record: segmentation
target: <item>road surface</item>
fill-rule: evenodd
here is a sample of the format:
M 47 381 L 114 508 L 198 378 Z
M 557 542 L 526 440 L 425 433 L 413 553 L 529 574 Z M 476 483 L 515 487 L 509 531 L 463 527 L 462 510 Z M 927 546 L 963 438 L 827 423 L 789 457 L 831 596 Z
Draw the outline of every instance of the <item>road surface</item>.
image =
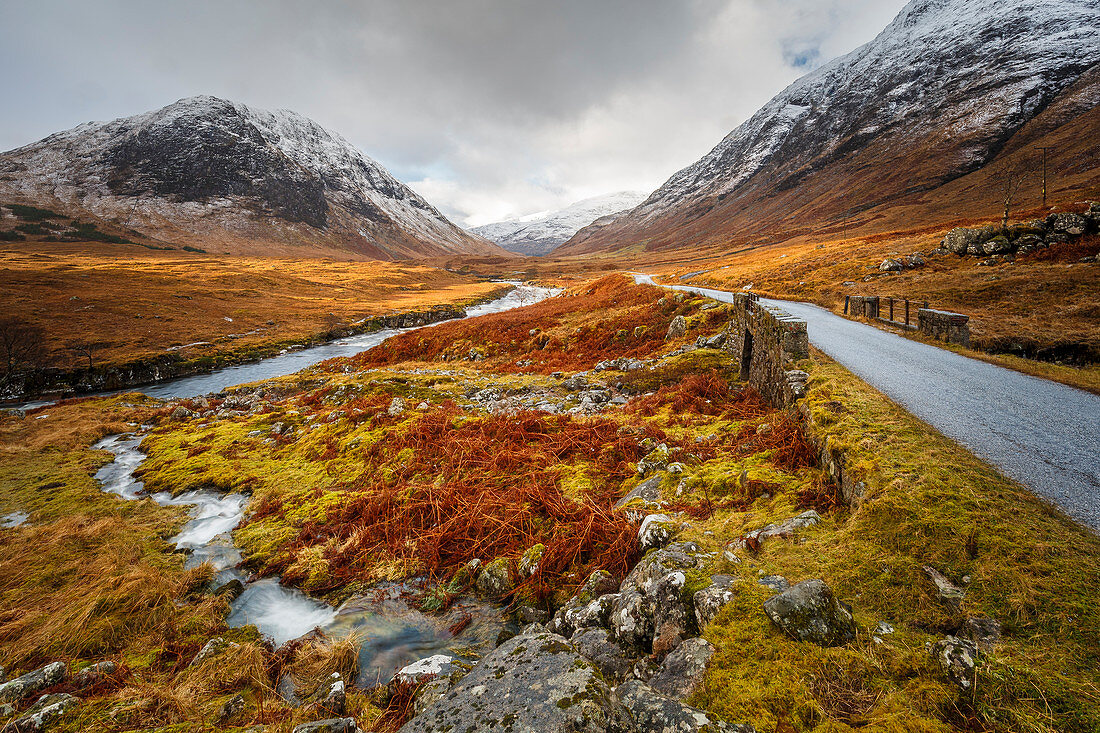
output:
M 809 342 L 922 420 L 959 443 L 1095 531 L 1100 531 L 1100 396 L 976 360 L 855 321 L 849 320 L 812 304 L 761 299 L 807 322 Z M 725 301 L 731 299 L 729 292 L 686 286 L 670 286 Z

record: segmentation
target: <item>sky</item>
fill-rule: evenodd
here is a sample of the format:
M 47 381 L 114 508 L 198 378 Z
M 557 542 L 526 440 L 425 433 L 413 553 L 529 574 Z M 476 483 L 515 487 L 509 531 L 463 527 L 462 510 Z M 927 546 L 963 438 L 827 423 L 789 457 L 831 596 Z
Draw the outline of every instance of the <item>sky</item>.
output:
M 190 95 L 211 94 L 261 108 L 294 110 L 343 135 L 460 225 L 472 226 L 559 208 L 584 198 L 622 190 L 650 191 L 699 158 L 784 87 L 810 70 L 871 40 L 906 4 L 901 0 L 301 0 L 0 0 L 0 96 L 6 103 L 0 118 L 0 150 L 9 150 L 86 121 L 114 119 L 158 108 Z

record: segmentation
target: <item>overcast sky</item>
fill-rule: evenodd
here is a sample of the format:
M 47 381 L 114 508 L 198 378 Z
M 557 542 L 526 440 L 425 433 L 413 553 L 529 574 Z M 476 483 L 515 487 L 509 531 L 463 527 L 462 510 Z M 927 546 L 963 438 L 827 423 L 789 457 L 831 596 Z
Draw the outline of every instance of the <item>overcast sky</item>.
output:
M 904 0 L 359 0 L 157 0 L 0 0 L 0 150 L 11 149 L 88 120 L 106 120 L 154 109 L 194 94 L 212 94 L 264 108 L 290 108 L 343 135 L 463 226 L 471 226 L 563 206 L 589 196 L 627 189 L 652 191 L 677 170 L 695 161 L 787 84 L 813 68 L 872 39 L 904 5 Z

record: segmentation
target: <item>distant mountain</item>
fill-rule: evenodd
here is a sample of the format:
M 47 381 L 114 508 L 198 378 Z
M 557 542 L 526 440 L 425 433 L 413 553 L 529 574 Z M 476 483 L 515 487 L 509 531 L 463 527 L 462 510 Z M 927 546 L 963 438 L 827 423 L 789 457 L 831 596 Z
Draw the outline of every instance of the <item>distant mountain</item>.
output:
M 647 197 L 644 192 L 623 191 L 590 198 L 572 204 L 562 210 L 542 213 L 518 219 L 498 222 L 476 227 L 471 230 L 476 234 L 487 239 L 512 252 L 529 255 L 539 256 L 547 254 L 574 235 L 578 230 L 589 225 L 602 226 L 611 223 L 617 215 L 634 207 Z
M 849 224 L 874 207 L 929 204 L 932 191 L 1022 147 L 1013 137 L 1050 107 L 1058 106 L 1060 117 L 1044 119 L 1043 135 L 1067 125 L 1075 126 L 1058 149 L 1066 176 L 1096 163 L 1100 133 L 1093 111 L 1100 99 L 1096 65 L 1100 62 L 1100 3 L 1096 0 L 912 0 L 875 40 L 796 81 L 730 134 L 705 157 L 677 173 L 636 208 L 608 226 L 582 230 L 558 253 L 576 254 L 643 243 L 648 251 L 673 250 L 686 245 L 765 241 L 828 224 Z M 965 212 L 958 199 L 944 198 L 945 205 Z M 966 193 L 981 202 L 982 192 Z
M 502 254 L 497 247 L 456 227 L 431 205 L 340 136 L 291 111 L 266 111 L 210 96 L 198 96 L 181 100 L 159 110 L 105 123 L 88 123 L 0 155 L 0 203 L 13 201 L 43 206 L 74 216 L 86 215 L 161 240 L 237 253 L 264 254 L 308 249 L 341 252 L 381 259 L 396 259 L 467 253 Z

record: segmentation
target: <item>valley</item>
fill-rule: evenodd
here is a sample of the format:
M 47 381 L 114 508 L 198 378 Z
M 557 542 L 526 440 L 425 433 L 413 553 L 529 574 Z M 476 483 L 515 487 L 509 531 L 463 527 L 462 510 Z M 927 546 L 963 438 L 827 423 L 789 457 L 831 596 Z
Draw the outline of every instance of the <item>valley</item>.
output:
M 97 8 L 127 39 L 73 8 L 33 42 L 65 59 L 75 17 L 133 57 L 75 93 L 65 80 L 0 25 L 0 40 L 36 59 L 11 72 L 26 100 L 0 126 L 16 147 L 0 153 L 0 733 L 855 733 L 1098 733 L 1100 721 L 1100 14 L 1094 0 L 896 0 L 891 21 L 867 4 L 716 4 L 464 6 L 263 4 L 218 8 L 215 33 L 198 5 L 172 20 L 170 3 L 131 14 Z M 109 57 L 84 49 L 90 69 Z

